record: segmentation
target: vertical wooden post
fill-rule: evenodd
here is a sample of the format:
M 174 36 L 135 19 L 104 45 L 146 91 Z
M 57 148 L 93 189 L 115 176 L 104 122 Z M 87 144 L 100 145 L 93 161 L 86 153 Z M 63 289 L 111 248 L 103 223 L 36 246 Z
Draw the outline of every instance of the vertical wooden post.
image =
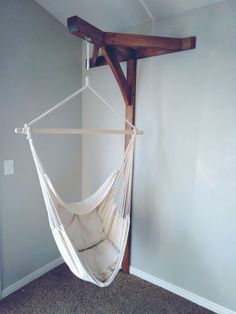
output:
M 130 104 L 128 105 L 126 105 L 126 119 L 133 124 L 135 124 L 135 106 L 136 86 L 136 75 L 137 61 L 136 59 L 132 59 L 127 61 L 127 80 L 128 86 L 130 90 Z M 126 129 L 128 129 L 131 127 L 128 125 L 126 125 Z M 126 138 L 126 142 L 125 147 L 127 146 L 127 142 L 128 138 Z
M 126 103 L 126 119 L 133 124 L 135 124 L 135 107 L 136 85 L 136 81 L 137 63 L 136 59 L 131 59 L 127 61 L 127 81 L 130 91 L 130 103 L 128 106 Z M 131 225 L 130 228 L 128 239 L 124 256 L 122 264 L 122 271 L 126 273 L 129 273 L 130 262 L 131 242 Z M 127 147 L 129 140 L 129 136 L 125 136 L 125 148 Z M 126 129 L 130 129 L 130 126 L 126 124 Z M 132 200 L 131 202 L 131 210 L 132 208 Z

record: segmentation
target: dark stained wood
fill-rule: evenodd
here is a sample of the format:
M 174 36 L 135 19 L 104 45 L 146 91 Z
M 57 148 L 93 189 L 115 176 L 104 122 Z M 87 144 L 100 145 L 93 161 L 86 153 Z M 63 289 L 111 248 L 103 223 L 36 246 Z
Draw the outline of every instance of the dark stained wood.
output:
M 124 57 L 128 59 L 134 58 L 135 56 L 135 54 L 136 50 L 132 48 L 119 46 L 117 46 L 113 47 L 113 48 L 117 55 Z
M 182 39 L 177 38 L 173 38 L 154 36 L 139 35 L 133 34 L 121 33 L 117 33 L 105 32 L 104 35 L 104 41 L 105 45 L 119 46 L 132 47 L 137 47 L 135 48 L 142 47 L 149 47 L 168 50 L 172 50 L 181 49 L 182 45 Z
M 77 16 L 72 16 L 67 19 L 67 26 L 70 32 L 74 35 L 83 39 L 88 39 L 94 44 L 98 46 L 102 46 L 103 42 L 104 32 L 99 29 L 81 18 Z
M 116 55 L 114 51 L 111 47 L 102 47 L 102 51 L 104 55 L 105 59 L 107 63 L 110 67 L 114 75 L 119 86 L 126 105 L 129 105 L 130 101 L 130 90 L 125 76 L 118 60 Z
M 178 49 L 179 50 L 168 50 L 153 48 L 138 48 L 136 52 L 136 59 L 141 59 L 150 57 L 159 56 L 167 54 L 174 53 L 182 50 Z
M 136 49 L 134 56 L 136 60 L 140 59 L 157 56 L 159 56 L 163 55 L 177 52 L 182 50 L 176 50 L 169 51 L 163 50 L 159 50 L 155 48 L 138 48 L 140 49 Z M 99 56 L 95 64 L 93 64 L 91 58 L 90 61 L 90 67 L 97 67 L 107 65 L 106 58 L 105 60 L 104 56 Z M 129 57 L 117 55 L 117 58 L 119 62 L 124 62 L 134 58 L 133 57 Z
M 134 125 L 135 121 L 135 106 L 136 86 L 136 77 L 137 67 L 137 63 L 136 59 L 132 59 L 127 61 L 127 80 L 130 91 L 130 102 L 128 107 L 126 107 L 126 119 Z M 130 128 L 130 126 L 126 125 L 126 129 Z
M 90 58 L 90 66 L 91 68 L 96 67 L 107 65 L 108 65 L 104 56 L 98 56 L 97 60 L 96 61 L 95 65 L 92 64 L 92 60 Z M 123 56 L 117 55 L 116 56 L 119 63 L 122 62 L 127 61 L 128 59 L 128 58 Z
M 127 106 L 126 104 L 126 119 L 130 122 L 135 125 L 135 108 L 136 86 L 136 81 L 137 63 L 136 59 L 132 59 L 127 62 L 127 79 L 128 85 L 130 89 L 130 104 Z M 130 262 L 131 244 L 131 228 L 132 224 L 131 223 L 126 247 L 125 252 L 122 263 L 122 271 L 126 273 L 129 273 Z M 126 148 L 129 142 L 130 137 L 126 135 L 125 140 L 125 148 Z M 131 222 L 132 220 L 132 202 L 131 203 Z M 130 126 L 126 124 L 126 129 L 130 129 Z M 132 200 L 132 196 L 131 199 Z
M 196 47 L 196 37 L 189 37 L 187 38 L 183 38 L 182 41 L 182 49 L 180 50 L 184 50 L 195 49 Z
M 120 50 L 115 46 L 114 50 L 117 54 L 117 58 L 119 62 L 123 62 L 135 58 L 135 59 L 139 59 L 157 56 L 183 51 L 191 49 L 194 49 L 196 44 L 196 38 L 194 37 L 188 37 L 190 38 L 181 39 L 181 48 L 174 50 L 169 50 L 153 48 L 145 48 L 147 47 L 132 49 L 131 54 L 127 53 L 122 54 Z M 96 63 L 94 64 L 93 64 L 90 59 L 90 63 L 91 67 L 97 67 L 105 65 L 107 65 L 107 63 L 104 57 L 103 56 L 99 56 Z
M 88 40 L 96 46 L 92 59 L 90 62 L 91 67 L 101 66 L 107 64 L 106 58 L 96 56 L 98 47 L 111 47 L 119 62 L 127 61 L 134 58 L 137 59 L 151 57 L 195 48 L 196 42 L 196 37 L 178 38 L 174 38 L 155 36 L 150 36 L 124 33 L 104 32 L 96 27 L 77 16 L 68 18 L 67 23 L 69 31 L 76 36 Z
M 90 60 L 90 64 L 93 64 L 91 65 L 95 66 L 98 56 L 100 48 L 98 46 L 94 45 L 93 48 L 92 58 Z

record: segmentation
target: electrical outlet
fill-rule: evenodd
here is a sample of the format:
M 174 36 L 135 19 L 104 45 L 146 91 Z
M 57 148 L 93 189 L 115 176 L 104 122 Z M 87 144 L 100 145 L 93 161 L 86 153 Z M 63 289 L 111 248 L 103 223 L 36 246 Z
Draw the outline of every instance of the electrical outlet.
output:
M 9 175 L 13 175 L 14 173 L 14 160 L 5 160 L 4 163 L 4 174 L 5 176 Z

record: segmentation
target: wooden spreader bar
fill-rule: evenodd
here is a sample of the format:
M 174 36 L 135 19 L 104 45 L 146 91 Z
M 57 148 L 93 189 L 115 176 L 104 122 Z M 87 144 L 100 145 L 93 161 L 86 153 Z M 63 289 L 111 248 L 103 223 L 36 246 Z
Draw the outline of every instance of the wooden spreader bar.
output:
M 95 135 L 132 135 L 136 132 L 133 130 L 122 130 L 116 129 L 118 130 L 112 129 L 88 129 L 68 128 L 31 128 L 31 133 L 42 134 L 62 134 L 66 135 L 67 134 L 69 135 L 74 134 Z M 27 134 L 25 129 L 23 128 L 16 128 L 14 133 L 23 134 Z M 137 130 L 137 135 L 142 135 L 144 131 L 140 130 Z
M 178 38 L 174 38 L 155 36 L 149 36 L 123 33 L 105 32 L 101 30 L 77 16 L 73 16 L 67 19 L 68 30 L 74 35 L 88 41 L 94 45 L 92 56 L 89 63 L 91 68 L 105 65 L 109 65 L 115 77 L 126 105 L 126 119 L 133 124 L 135 123 L 135 100 L 136 82 L 137 60 L 144 58 L 157 56 L 194 49 L 196 44 L 196 37 Z M 125 272 L 129 272 L 130 260 L 130 234 L 122 265 L 122 270 Z M 127 71 L 126 76 L 121 67 L 120 62 L 127 61 Z M 126 136 L 125 146 L 127 146 L 129 135 Z M 131 128 L 126 124 L 127 130 Z M 98 55 L 100 50 L 103 55 Z

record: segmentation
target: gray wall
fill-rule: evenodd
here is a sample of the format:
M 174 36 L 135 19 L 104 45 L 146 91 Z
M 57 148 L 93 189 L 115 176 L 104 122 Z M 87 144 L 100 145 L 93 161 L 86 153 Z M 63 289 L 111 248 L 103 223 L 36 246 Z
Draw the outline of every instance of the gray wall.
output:
M 0 110 L 0 159 L 1 241 L 1 256 L 0 265 L 2 277 L 2 290 L 22 278 L 57 258 L 59 254 L 52 238 L 36 172 L 25 136 L 14 134 L 14 127 L 20 127 L 77 89 L 81 86 L 81 43 L 67 31 L 65 27 L 35 3 L 29 0 L 1 0 L 0 5 Z M 81 138 L 74 136 L 37 136 L 35 142 L 46 169 L 57 189 L 64 199 L 74 201 L 81 198 Z M 75 127 L 81 127 L 81 99 L 78 98 L 36 125 L 40 126 Z M 3 176 L 3 160 L 15 160 L 15 175 L 9 176 Z
M 225 1 L 219 4 L 194 11 L 178 16 L 161 20 L 156 24 L 156 34 L 167 36 L 197 36 L 197 50 L 141 61 L 139 65 L 138 86 L 137 124 L 145 129 L 145 134 L 137 146 L 135 175 L 133 239 L 132 246 L 132 265 L 135 267 L 228 308 L 236 310 L 235 292 L 236 288 L 236 230 L 235 226 L 236 216 L 236 198 L 235 194 L 236 180 L 235 158 L 236 154 L 236 97 L 235 93 L 236 75 L 236 43 L 235 39 L 236 17 L 236 1 Z
M 236 76 L 236 43 L 235 39 L 236 19 L 236 1 L 231 0 L 173 17 L 160 20 L 156 25 L 155 34 L 167 36 L 197 36 L 197 49 L 190 51 L 142 60 L 138 62 L 136 125 L 146 133 L 137 140 L 135 161 L 132 239 L 132 266 L 140 270 L 230 309 L 236 310 L 235 296 L 236 286 L 236 230 L 235 226 L 236 216 L 236 165 L 235 159 L 236 153 L 236 96 L 235 92 Z M 84 161 L 84 178 L 86 193 L 95 188 L 89 180 L 91 166 L 96 172 L 96 180 L 102 180 L 116 164 L 117 159 L 121 146 L 114 143 L 113 149 L 103 163 L 99 159 L 100 169 L 95 170 L 98 163 L 96 151 L 106 150 L 107 146 L 94 140 L 91 144 L 83 142 L 84 156 L 91 156 Z M 91 71 L 93 86 L 122 111 L 124 106 L 115 82 L 108 68 L 100 68 Z M 96 102 L 91 96 L 89 106 L 84 102 L 83 121 L 87 125 L 96 123 L 103 116 L 100 107 L 96 110 Z M 131 32 L 145 33 L 152 28 L 146 25 L 127 30 Z M 112 123 L 110 114 L 109 120 L 101 119 L 104 127 Z M 118 124 L 114 119 L 114 127 Z

